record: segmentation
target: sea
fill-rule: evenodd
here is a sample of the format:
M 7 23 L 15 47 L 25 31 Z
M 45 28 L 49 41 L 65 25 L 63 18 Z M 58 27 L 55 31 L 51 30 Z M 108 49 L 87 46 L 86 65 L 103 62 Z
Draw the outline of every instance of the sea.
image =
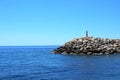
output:
M 120 54 L 108 55 L 95 56 L 79 55 L 69 55 L 55 54 L 51 53 L 52 50 L 58 47 L 59 46 L 1 46 L 0 49 L 0 80 L 120 80 Z

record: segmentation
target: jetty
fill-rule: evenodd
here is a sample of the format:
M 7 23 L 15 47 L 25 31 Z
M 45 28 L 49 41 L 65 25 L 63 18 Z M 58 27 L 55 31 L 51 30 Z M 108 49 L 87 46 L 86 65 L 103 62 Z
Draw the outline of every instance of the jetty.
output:
M 67 42 L 63 45 L 59 47 L 58 48 L 53 50 L 52 53 L 59 54 L 71 54 L 75 55 L 73 54 L 88 55 L 101 55 L 106 54 L 104 55 L 113 54 L 119 54 L 120 52 L 120 39 L 116 39 L 102 38 L 89 37 L 88 34 L 87 30 L 86 33 L 86 37 L 76 38 L 72 40 Z

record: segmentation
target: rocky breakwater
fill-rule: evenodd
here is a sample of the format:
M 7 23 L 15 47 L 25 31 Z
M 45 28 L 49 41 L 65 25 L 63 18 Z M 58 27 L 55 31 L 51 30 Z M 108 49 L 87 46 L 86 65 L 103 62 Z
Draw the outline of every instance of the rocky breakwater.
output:
M 64 54 L 73 54 L 88 55 L 98 55 L 107 54 L 107 55 L 109 54 L 120 53 L 120 39 L 105 39 L 101 38 L 87 37 L 88 38 L 84 37 L 82 38 L 77 38 L 70 41 L 61 46 L 54 50 L 53 49 L 53 53 Z

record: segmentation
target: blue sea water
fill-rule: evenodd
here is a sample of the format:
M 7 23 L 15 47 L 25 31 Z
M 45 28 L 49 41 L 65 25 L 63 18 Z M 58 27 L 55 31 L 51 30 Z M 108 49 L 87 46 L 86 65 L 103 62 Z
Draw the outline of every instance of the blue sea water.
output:
M 0 80 L 120 80 L 120 55 L 112 55 L 106 56 L 108 55 L 98 56 L 86 56 L 70 55 L 52 54 L 51 51 L 57 47 L 59 46 L 16 46 L 12 47 L 8 46 L 9 47 L 0 47 Z

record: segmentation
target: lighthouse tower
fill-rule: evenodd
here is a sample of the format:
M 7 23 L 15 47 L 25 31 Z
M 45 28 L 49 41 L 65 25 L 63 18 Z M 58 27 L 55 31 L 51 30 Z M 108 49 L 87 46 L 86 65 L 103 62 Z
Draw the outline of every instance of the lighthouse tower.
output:
M 88 31 L 86 31 L 86 39 L 88 39 Z

